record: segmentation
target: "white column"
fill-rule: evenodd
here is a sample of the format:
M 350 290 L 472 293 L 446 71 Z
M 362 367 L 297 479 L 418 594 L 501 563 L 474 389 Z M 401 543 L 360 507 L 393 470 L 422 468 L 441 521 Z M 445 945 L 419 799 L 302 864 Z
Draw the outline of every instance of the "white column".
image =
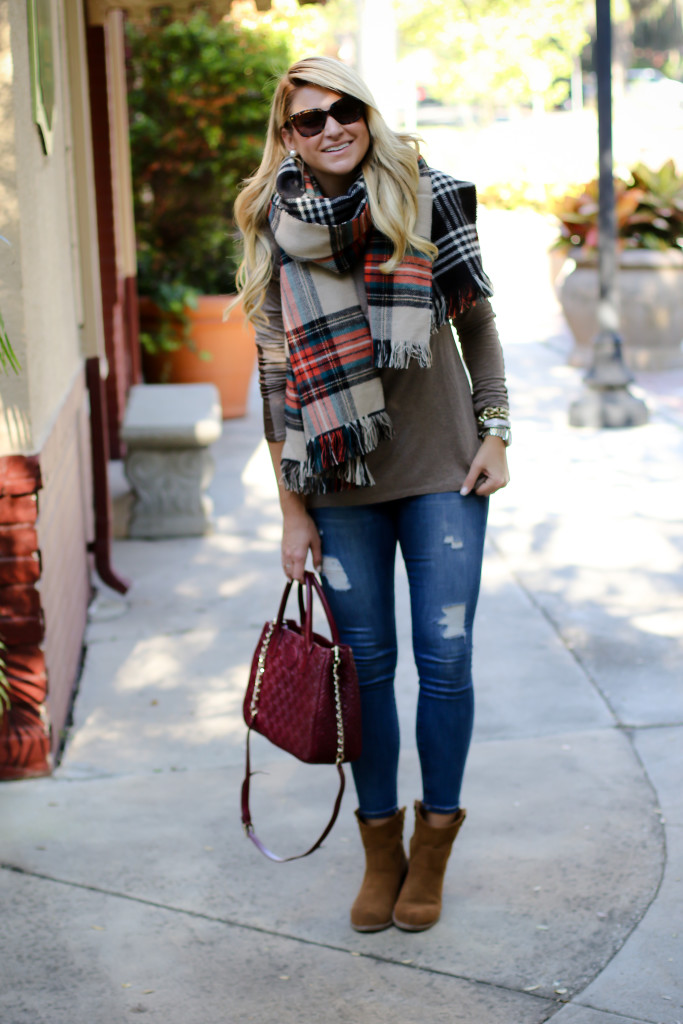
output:
M 381 112 L 390 126 L 396 129 L 399 121 L 400 91 L 397 79 L 397 32 L 393 0 L 358 0 L 359 36 L 359 71 L 373 94 Z
M 70 102 L 73 173 L 73 186 L 76 220 L 76 241 L 78 253 L 78 266 L 81 288 L 81 326 L 82 348 L 85 357 L 104 356 L 105 349 L 100 277 L 96 203 L 92 146 L 91 121 L 84 12 L 81 3 L 66 3 L 64 8 Z

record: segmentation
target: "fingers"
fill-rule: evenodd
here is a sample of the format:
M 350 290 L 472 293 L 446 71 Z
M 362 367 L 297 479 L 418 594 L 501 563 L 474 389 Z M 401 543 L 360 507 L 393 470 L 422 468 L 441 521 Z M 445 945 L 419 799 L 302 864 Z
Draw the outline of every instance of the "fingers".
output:
M 507 485 L 510 479 L 505 452 L 505 448 L 499 438 L 485 438 L 471 465 L 466 478 L 460 490 L 460 494 L 465 496 L 473 490 L 479 496 L 489 496 Z
M 288 579 L 303 582 L 305 568 L 309 550 L 311 552 L 314 568 L 320 572 L 322 559 L 321 554 L 321 543 L 319 534 L 312 519 L 308 516 L 285 522 L 282 545 L 282 564 L 284 572 Z
M 490 496 L 505 485 L 501 482 L 495 482 L 492 478 L 488 478 L 475 488 L 474 493 L 479 496 Z
M 460 490 L 460 495 L 465 496 L 470 493 L 476 482 L 480 474 L 480 471 L 475 462 L 473 463 L 467 476 Z
M 475 489 L 475 493 L 480 496 L 489 496 L 506 486 L 509 481 L 509 475 L 505 474 L 491 472 L 487 474 L 485 472 L 485 478 Z
M 306 557 L 300 557 L 290 554 L 287 555 L 283 554 L 283 569 L 288 580 L 295 580 L 303 583 Z
M 505 476 L 500 474 L 495 474 L 482 467 L 475 467 L 474 463 L 472 468 L 460 490 L 460 495 L 465 496 L 473 490 L 479 496 L 488 496 L 505 487 L 509 481 L 509 476 Z M 475 487 L 477 480 L 481 481 Z
M 316 572 L 320 573 L 322 569 L 322 548 L 320 536 L 316 527 L 311 544 L 311 552 L 313 565 Z

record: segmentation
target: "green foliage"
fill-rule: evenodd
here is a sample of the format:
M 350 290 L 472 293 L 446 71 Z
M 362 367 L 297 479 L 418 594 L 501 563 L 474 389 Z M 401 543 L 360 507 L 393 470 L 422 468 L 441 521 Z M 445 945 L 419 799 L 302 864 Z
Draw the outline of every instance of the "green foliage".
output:
M 629 180 L 615 179 L 615 196 L 618 239 L 622 248 L 661 250 L 679 247 L 683 244 L 683 175 L 678 174 L 673 160 L 668 160 L 657 172 L 640 163 L 631 169 Z M 596 248 L 598 240 L 599 189 L 597 179 L 579 188 L 576 193 L 564 196 L 558 202 L 554 211 L 560 222 L 560 237 L 555 246 L 569 250 L 574 247 Z
M 535 96 L 543 95 L 549 103 L 558 102 L 566 93 L 566 82 L 558 85 L 558 80 L 570 79 L 574 62 L 589 39 L 586 32 L 583 0 L 457 0 L 427 0 L 417 5 L 411 0 L 397 0 L 402 58 L 412 55 L 417 67 L 420 53 L 430 55 L 422 67 L 430 69 L 431 81 L 423 81 L 433 95 L 449 103 L 475 103 L 488 110 L 527 103 Z
M 21 367 L 15 355 L 7 331 L 1 311 L 0 313 L 0 365 L 5 373 L 11 368 L 16 374 L 20 371 Z M 0 235 L 0 240 L 9 246 L 10 242 L 4 236 Z
M 274 78 L 289 61 L 285 44 L 260 29 L 239 28 L 227 20 L 214 25 L 201 12 L 184 22 L 158 18 L 145 27 L 127 26 L 131 154 L 138 256 L 138 286 L 140 294 L 149 297 L 173 319 L 182 321 L 184 305 L 193 305 L 197 295 L 232 293 L 239 254 L 234 235 L 233 204 L 240 182 L 254 172 L 260 162 Z M 158 334 L 142 336 L 143 345 L 151 349 L 178 347 L 177 330 L 168 324 Z
M 477 198 L 480 205 L 489 209 L 498 209 L 509 210 L 521 208 L 532 209 L 540 213 L 547 213 L 549 186 L 543 186 L 527 181 L 516 180 L 512 181 L 508 180 L 502 183 L 496 183 L 477 190 Z
M 16 374 L 20 371 L 21 367 L 16 357 L 7 333 L 2 313 L 0 311 L 0 364 L 5 373 L 11 368 Z

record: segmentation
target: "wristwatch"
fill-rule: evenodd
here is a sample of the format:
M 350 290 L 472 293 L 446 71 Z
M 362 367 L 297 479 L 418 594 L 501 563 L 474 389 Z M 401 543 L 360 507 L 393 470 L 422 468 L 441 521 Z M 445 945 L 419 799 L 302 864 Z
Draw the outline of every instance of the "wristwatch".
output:
M 511 431 L 510 427 L 505 427 L 491 426 L 484 429 L 481 434 L 482 438 L 488 435 L 499 437 L 507 448 L 511 443 Z

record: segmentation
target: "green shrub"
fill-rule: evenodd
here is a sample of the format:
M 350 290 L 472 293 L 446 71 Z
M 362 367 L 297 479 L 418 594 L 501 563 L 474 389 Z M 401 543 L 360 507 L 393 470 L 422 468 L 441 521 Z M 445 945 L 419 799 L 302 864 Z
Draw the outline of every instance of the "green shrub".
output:
M 274 80 L 290 62 L 284 42 L 266 30 L 247 30 L 227 20 L 214 24 L 201 12 L 184 22 L 158 18 L 145 27 L 127 26 L 131 154 L 137 245 L 139 294 L 150 297 L 162 311 L 177 316 L 201 294 L 233 293 L 238 251 L 234 235 L 233 204 L 240 182 L 254 172 L 260 162 Z M 163 336 L 141 338 L 147 348 L 172 347 L 170 330 Z

